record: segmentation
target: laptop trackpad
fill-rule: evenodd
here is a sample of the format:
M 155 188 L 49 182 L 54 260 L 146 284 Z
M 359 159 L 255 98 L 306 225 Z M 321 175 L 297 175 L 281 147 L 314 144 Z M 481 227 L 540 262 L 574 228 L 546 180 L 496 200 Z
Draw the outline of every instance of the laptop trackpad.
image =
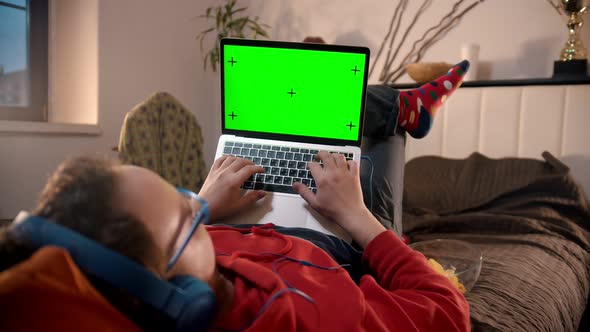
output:
M 292 227 L 307 228 L 322 232 L 330 235 L 334 235 L 343 239 L 348 242 L 351 241 L 350 236 L 341 228 L 337 225 L 325 219 L 316 211 L 311 208 L 300 196 L 294 195 L 289 195 L 269 192 L 264 198 L 257 202 L 255 206 L 239 213 L 235 216 L 219 221 L 219 223 L 232 224 L 260 224 L 271 223 L 285 227 Z
M 256 205 L 246 210 L 240 212 L 236 215 L 221 221 L 221 223 L 236 224 L 260 224 L 271 223 L 286 227 L 298 227 L 305 228 L 307 223 L 307 216 L 309 213 L 305 207 L 306 203 L 301 197 L 293 195 L 289 195 L 267 192 L 267 195 L 256 203 Z

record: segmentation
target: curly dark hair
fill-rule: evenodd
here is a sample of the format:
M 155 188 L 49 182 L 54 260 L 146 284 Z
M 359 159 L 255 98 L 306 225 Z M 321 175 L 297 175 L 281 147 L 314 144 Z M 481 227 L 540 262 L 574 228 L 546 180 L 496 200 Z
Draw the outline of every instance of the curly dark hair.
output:
M 115 169 L 117 162 L 104 158 L 81 157 L 67 160 L 59 166 L 55 172 L 49 179 L 39 198 L 38 203 L 32 214 L 52 220 L 85 236 L 92 239 L 117 252 L 126 256 L 143 265 L 155 267 L 161 264 L 161 255 L 146 227 L 133 216 L 121 211 L 115 201 L 116 181 Z
M 117 180 L 116 167 L 118 162 L 104 158 L 94 157 L 79 157 L 65 160 L 49 178 L 39 198 L 38 203 L 32 214 L 45 218 L 71 229 L 145 266 L 158 267 L 162 265 L 163 256 L 146 227 L 133 216 L 120 210 L 116 201 Z M 96 278 L 89 276 L 90 281 L 118 309 L 141 326 L 150 330 L 158 326 L 162 326 L 163 319 L 153 314 L 153 310 L 142 304 L 122 290 L 115 288 Z M 11 235 L 8 226 L 0 229 L 0 272 L 28 258 L 35 250 Z

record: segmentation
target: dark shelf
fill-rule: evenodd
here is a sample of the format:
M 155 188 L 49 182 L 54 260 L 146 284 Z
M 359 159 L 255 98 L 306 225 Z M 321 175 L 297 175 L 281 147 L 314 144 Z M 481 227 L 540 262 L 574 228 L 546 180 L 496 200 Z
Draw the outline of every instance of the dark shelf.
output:
M 548 78 L 526 79 L 495 80 L 477 81 L 466 81 L 461 86 L 462 88 L 481 87 L 495 87 L 516 86 L 553 85 L 569 85 L 590 84 L 590 77 L 575 77 L 573 78 Z M 424 84 L 412 83 L 392 84 L 391 86 L 397 89 L 405 89 L 416 88 Z

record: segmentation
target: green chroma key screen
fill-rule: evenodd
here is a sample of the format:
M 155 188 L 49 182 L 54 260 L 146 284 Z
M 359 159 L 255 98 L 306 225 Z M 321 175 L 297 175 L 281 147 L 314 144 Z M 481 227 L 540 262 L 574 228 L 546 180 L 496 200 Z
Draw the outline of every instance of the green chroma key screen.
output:
M 364 72 L 366 58 L 365 54 L 324 51 L 237 45 L 224 45 L 224 70 L 223 74 L 224 94 L 224 121 L 226 129 L 356 141 L 359 134 L 363 96 Z

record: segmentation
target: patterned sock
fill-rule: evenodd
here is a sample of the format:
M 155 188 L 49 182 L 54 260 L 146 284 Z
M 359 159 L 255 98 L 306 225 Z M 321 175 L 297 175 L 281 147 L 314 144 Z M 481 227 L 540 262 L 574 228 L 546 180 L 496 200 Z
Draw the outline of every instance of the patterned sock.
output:
M 414 138 L 421 138 L 427 135 L 432 125 L 436 111 L 457 88 L 461 85 L 463 78 L 469 67 L 469 62 L 464 60 L 450 69 L 448 73 L 416 89 L 401 91 L 399 99 L 400 104 L 399 109 L 398 124 L 403 128 Z

